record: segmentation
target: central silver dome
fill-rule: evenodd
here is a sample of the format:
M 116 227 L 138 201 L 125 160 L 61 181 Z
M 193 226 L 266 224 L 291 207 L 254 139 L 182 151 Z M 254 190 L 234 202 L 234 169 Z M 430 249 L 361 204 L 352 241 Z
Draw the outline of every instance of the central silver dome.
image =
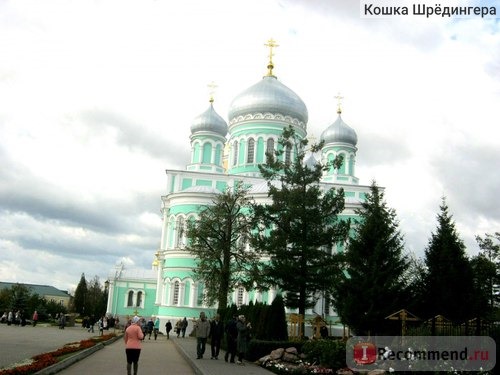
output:
M 306 124 L 308 120 L 308 112 L 304 103 L 299 96 L 286 86 L 277 80 L 275 76 L 265 76 L 261 81 L 247 89 L 236 97 L 231 103 L 228 116 L 230 122 L 237 117 L 258 113 L 265 113 L 280 114 L 284 116 L 289 116 Z

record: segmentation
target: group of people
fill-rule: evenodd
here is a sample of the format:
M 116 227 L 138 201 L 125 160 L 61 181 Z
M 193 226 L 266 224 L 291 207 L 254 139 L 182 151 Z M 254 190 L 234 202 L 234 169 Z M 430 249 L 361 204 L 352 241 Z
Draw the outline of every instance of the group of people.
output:
M 158 335 L 160 327 L 160 320 L 157 316 L 154 321 L 151 317 L 146 323 L 146 318 L 141 318 L 141 327 L 143 334 L 143 338 L 142 340 L 143 342 L 147 334 L 148 336 L 149 341 L 150 340 L 153 333 L 154 340 L 157 340 Z
M 220 348 L 224 333 L 226 334 L 227 346 L 227 350 L 224 358 L 226 362 L 235 363 L 235 359 L 237 355 L 236 363 L 243 364 L 243 359 L 248 347 L 248 343 L 251 337 L 251 331 L 252 327 L 250 322 L 246 322 L 245 315 L 234 316 L 225 326 L 220 320 L 220 316 L 218 313 L 212 321 L 208 321 L 204 312 L 200 312 L 200 318 L 194 322 L 194 328 L 195 334 L 197 341 L 197 359 L 202 359 L 205 352 L 207 340 L 211 339 L 211 359 L 217 360 L 220 352 Z
M 176 323 L 175 327 L 175 331 L 177 335 L 178 339 L 182 334 L 182 338 L 184 338 L 188 325 L 188 321 L 186 317 L 182 318 L 184 319 L 179 319 Z
M 251 337 L 251 323 L 247 322 L 244 315 L 235 316 L 224 325 L 221 321 L 218 313 L 211 322 L 208 320 L 204 312 L 200 312 L 199 319 L 195 320 L 193 329 L 197 340 L 197 359 L 202 359 L 206 349 L 207 340 L 211 339 L 211 359 L 217 360 L 220 352 L 221 343 L 225 333 L 226 334 L 227 348 L 224 361 L 232 363 L 243 364 L 243 359 L 247 350 L 248 342 Z M 143 318 L 135 316 L 126 323 L 124 336 L 127 367 L 127 375 L 138 375 L 138 365 L 141 349 L 141 343 L 145 338 L 147 334 L 150 340 L 152 332 L 156 341 L 159 330 L 160 322 L 158 317 L 154 320 L 151 318 L 147 321 Z M 188 323 L 186 318 L 176 323 L 176 328 L 177 337 L 184 337 Z M 168 340 L 172 327 L 172 323 L 168 320 L 165 326 Z M 182 328 L 184 324 L 184 332 Z
M 20 326 L 25 326 L 26 324 L 26 319 L 24 314 L 23 311 L 19 310 L 15 312 L 11 310 L 9 312 L 5 311 L 0 319 L 1 323 L 7 323 L 7 325 L 12 325 L 12 324 Z

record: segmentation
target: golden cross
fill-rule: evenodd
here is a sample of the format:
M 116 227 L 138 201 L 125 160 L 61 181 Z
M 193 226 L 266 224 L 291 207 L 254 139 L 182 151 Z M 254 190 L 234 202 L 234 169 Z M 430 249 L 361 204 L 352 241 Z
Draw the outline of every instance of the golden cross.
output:
M 274 39 L 270 38 L 264 45 L 267 47 L 269 47 L 269 62 L 267 67 L 268 69 L 268 76 L 273 76 L 272 69 L 273 71 L 274 66 L 272 61 L 272 57 L 274 56 L 273 52 L 273 48 L 275 48 L 279 46 Z
M 214 81 L 211 81 L 207 86 L 209 89 L 209 94 L 210 100 L 209 98 L 210 103 L 213 103 L 214 101 L 214 96 L 215 90 L 218 86 L 216 85 Z
M 342 103 L 342 99 L 344 99 L 344 97 L 339 93 L 333 98 L 337 99 L 337 113 L 340 114 L 342 113 L 341 105 Z

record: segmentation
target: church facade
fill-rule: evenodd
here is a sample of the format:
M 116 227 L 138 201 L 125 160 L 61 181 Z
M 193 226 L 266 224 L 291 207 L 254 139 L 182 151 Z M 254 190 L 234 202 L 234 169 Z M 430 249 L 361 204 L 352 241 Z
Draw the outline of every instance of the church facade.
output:
M 258 82 L 235 97 L 231 103 L 226 121 L 215 111 L 212 97 L 207 110 L 192 120 L 190 141 L 191 155 L 184 170 L 166 170 L 167 180 L 167 190 L 161 198 L 162 229 L 159 249 L 155 252 L 151 270 L 126 269 L 123 265 L 116 266 L 109 278 L 107 314 L 123 317 L 127 315 L 160 316 L 162 330 L 168 319 L 173 323 L 184 316 L 190 319 L 198 316 L 200 311 L 206 311 L 209 316 L 215 313 L 216 307 L 203 305 L 203 285 L 193 278 L 192 271 L 195 266 L 195 258 L 185 250 L 186 241 L 184 228 L 189 219 L 195 218 L 200 207 L 211 203 L 214 196 L 239 182 L 250 185 L 249 195 L 260 202 L 269 201 L 266 181 L 260 176 L 258 165 L 265 162 L 265 154 L 276 149 L 282 130 L 291 125 L 300 138 L 308 137 L 307 129 L 308 113 L 306 105 L 296 93 L 279 81 L 273 73 L 272 49 L 275 45 L 268 43 L 271 49 L 267 74 Z M 345 193 L 345 209 L 340 217 L 353 218 L 370 187 L 361 185 L 355 174 L 356 167 L 357 133 L 343 121 L 339 104 L 336 120 L 324 129 L 320 137 L 324 145 L 319 155 L 313 155 L 306 161 L 313 164 L 319 158 L 323 163 L 332 160 L 338 155 L 343 155 L 344 164 L 338 169 L 332 169 L 324 174 L 322 181 L 326 188 L 343 188 Z M 271 304 L 276 294 L 276 290 L 261 292 L 249 290 L 240 287 L 230 293 L 229 302 L 239 306 L 254 301 Z M 309 313 L 323 315 L 332 322 L 338 321 L 334 309 L 319 295 L 318 302 Z

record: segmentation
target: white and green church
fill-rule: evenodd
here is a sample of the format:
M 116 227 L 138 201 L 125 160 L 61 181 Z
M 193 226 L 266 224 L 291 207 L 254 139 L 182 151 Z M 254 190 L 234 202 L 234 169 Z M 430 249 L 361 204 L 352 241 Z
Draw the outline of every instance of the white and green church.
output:
M 272 49 L 275 45 L 272 39 L 268 44 L 270 50 L 267 74 L 259 81 L 236 96 L 230 104 L 227 121 L 215 111 L 212 97 L 207 110 L 192 120 L 190 138 L 191 156 L 184 170 L 166 170 L 167 180 L 167 190 L 161 198 L 162 228 L 159 248 L 152 255 L 152 269 L 128 269 L 122 264 L 116 266 L 109 276 L 107 314 L 121 317 L 136 314 L 147 317 L 156 316 L 160 318 L 162 331 L 168 319 L 174 323 L 185 316 L 189 319 L 197 317 L 202 310 L 213 316 L 217 307 L 205 305 L 203 299 L 204 291 L 202 283 L 193 278 L 192 271 L 195 266 L 195 259 L 185 248 L 185 224 L 195 217 L 201 206 L 211 204 L 215 195 L 240 182 L 250 186 L 249 195 L 259 202 L 269 201 L 266 182 L 260 175 L 258 165 L 264 162 L 266 152 L 276 149 L 282 130 L 291 125 L 299 137 L 307 137 L 308 110 L 305 104 L 297 94 L 277 79 L 273 72 Z M 345 193 L 345 208 L 342 217 L 355 217 L 354 210 L 359 207 L 370 187 L 361 185 L 355 174 L 356 169 L 357 133 L 343 121 L 339 104 L 335 121 L 325 128 L 319 139 L 325 142 L 321 152 L 307 159 L 307 163 L 331 160 L 342 154 L 344 162 L 340 168 L 330 170 L 324 174 L 322 182 L 326 188 L 343 188 Z M 278 291 L 271 289 L 265 292 L 245 289 L 241 287 L 231 291 L 229 302 L 238 306 L 257 301 L 270 304 Z M 338 321 L 335 310 L 319 295 L 317 305 L 308 313 L 322 315 L 331 322 Z

